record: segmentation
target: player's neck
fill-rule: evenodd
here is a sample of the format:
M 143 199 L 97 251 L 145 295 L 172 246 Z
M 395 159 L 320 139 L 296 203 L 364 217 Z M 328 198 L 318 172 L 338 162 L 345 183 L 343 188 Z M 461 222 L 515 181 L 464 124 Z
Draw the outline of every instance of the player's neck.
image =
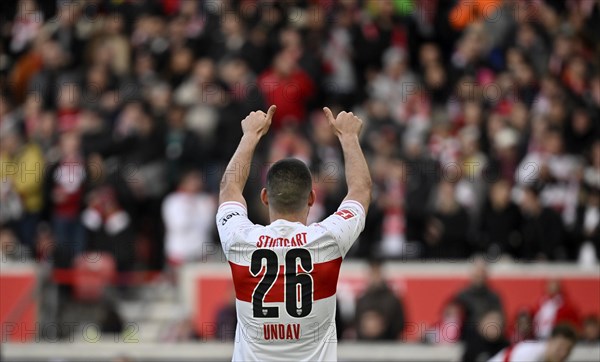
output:
M 271 223 L 277 220 L 285 220 L 291 222 L 299 222 L 305 225 L 307 224 L 307 215 L 302 215 L 298 213 L 296 214 L 284 214 L 275 212 L 271 210 L 269 212 L 270 221 Z

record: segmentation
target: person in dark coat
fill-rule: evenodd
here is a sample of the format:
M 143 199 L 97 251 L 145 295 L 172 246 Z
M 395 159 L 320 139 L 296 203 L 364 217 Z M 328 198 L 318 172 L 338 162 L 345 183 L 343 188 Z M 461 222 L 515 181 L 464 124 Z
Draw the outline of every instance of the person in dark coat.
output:
M 88 168 L 90 172 L 88 179 L 87 193 L 85 197 L 85 206 L 81 215 L 82 222 L 88 233 L 88 251 L 98 251 L 107 252 L 114 257 L 117 265 L 117 271 L 122 272 L 131 271 L 136 263 L 135 252 L 136 231 L 133 224 L 135 204 L 134 198 L 120 172 L 114 172 L 100 155 L 94 154 L 88 159 Z
M 498 310 L 490 310 L 481 317 L 477 324 L 476 333 L 468 337 L 465 341 L 465 347 L 462 359 L 463 362 L 482 362 L 487 361 L 510 344 L 504 335 L 504 322 L 502 312 Z
M 510 197 L 511 187 L 507 180 L 500 180 L 491 186 L 489 194 L 489 199 L 484 208 L 480 223 L 479 234 L 480 235 L 478 248 L 483 252 L 491 256 L 498 256 L 501 254 L 508 254 L 516 258 L 518 252 L 518 248 L 521 242 L 520 232 L 521 214 L 517 205 L 511 201 Z
M 464 317 L 463 329 L 461 335 L 461 339 L 467 340 L 477 335 L 477 326 L 484 315 L 491 311 L 503 311 L 501 300 L 497 293 L 491 289 L 488 283 L 488 273 L 486 263 L 484 259 L 476 259 L 473 264 L 473 268 L 471 274 L 471 281 L 469 286 L 459 292 L 454 299 L 462 308 Z
M 564 229 L 562 220 L 559 214 L 552 209 L 543 206 L 540 200 L 538 187 L 526 187 L 523 191 L 523 196 L 520 204 L 523 215 L 523 221 L 521 231 L 523 241 L 521 249 L 519 253 L 520 258 L 528 260 L 564 260 L 567 256 L 566 248 L 564 244 Z
M 192 131 L 186 128 L 184 119 L 186 112 L 185 108 L 174 104 L 169 110 L 167 115 L 168 127 L 166 138 L 167 177 L 169 178 L 169 189 L 174 189 L 185 172 L 190 169 L 199 169 L 204 162 L 203 156 L 206 152 L 198 136 Z
M 455 185 L 447 181 L 443 181 L 439 184 L 437 194 L 435 200 L 436 204 L 428 222 L 423 239 L 425 242 L 424 255 L 426 258 L 459 259 L 467 257 L 469 250 L 468 234 L 469 224 L 469 218 L 466 210 L 457 201 L 455 197 Z
M 370 280 L 366 290 L 358 299 L 356 307 L 356 315 L 357 335 L 359 340 L 398 340 L 401 336 L 405 322 L 403 304 L 399 298 L 385 281 L 381 268 L 382 266 L 380 261 L 375 260 L 370 263 Z
M 600 214 L 600 189 L 589 186 L 584 186 L 581 197 L 581 201 L 576 210 L 575 220 L 568 233 L 568 238 L 567 249 L 570 260 L 577 260 L 586 244 L 593 246 L 596 258 L 600 259 L 600 219 L 596 216 Z

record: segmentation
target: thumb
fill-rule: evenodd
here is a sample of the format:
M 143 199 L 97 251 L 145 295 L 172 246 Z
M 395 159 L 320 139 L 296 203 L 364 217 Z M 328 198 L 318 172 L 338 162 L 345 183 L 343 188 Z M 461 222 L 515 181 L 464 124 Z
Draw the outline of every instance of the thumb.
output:
M 277 107 L 275 105 L 271 105 L 269 109 L 268 110 L 266 117 L 268 120 L 272 120 L 274 114 L 275 114 Z
M 323 110 L 326 116 L 326 117 L 330 123 L 334 123 L 333 122 L 335 119 L 332 112 L 328 107 L 324 107 Z

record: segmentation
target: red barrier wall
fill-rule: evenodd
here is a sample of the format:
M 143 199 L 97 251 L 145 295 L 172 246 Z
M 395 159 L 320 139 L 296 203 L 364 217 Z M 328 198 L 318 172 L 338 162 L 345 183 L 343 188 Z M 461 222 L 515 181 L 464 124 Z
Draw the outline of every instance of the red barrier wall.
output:
M 32 270 L 27 272 L 11 273 L 0 273 L 0 341 L 25 342 L 33 340 L 36 336 L 37 308 L 35 301 L 31 299 L 36 287 L 36 273 Z M 12 317 L 17 319 L 13 320 L 7 320 Z
M 424 328 L 434 323 L 439 319 L 443 306 L 455 293 L 468 284 L 467 276 L 449 277 L 442 273 L 438 275 L 416 276 L 396 276 L 388 277 L 389 282 L 403 300 L 407 322 L 405 337 L 408 341 L 418 340 Z M 197 275 L 195 281 L 195 323 L 198 333 L 208 338 L 214 336 L 216 315 L 221 307 L 233 299 L 233 286 L 229 272 L 221 275 L 212 274 L 207 276 Z M 490 278 L 491 285 L 501 297 L 509 323 L 513 321 L 519 309 L 534 307 L 543 293 L 548 278 L 536 277 L 508 277 L 500 276 Z M 560 278 L 563 288 L 581 315 L 600 314 L 600 277 L 571 277 Z M 341 275 L 338 284 L 338 290 L 343 288 L 356 296 L 360 294 L 366 283 L 366 276 L 347 276 Z

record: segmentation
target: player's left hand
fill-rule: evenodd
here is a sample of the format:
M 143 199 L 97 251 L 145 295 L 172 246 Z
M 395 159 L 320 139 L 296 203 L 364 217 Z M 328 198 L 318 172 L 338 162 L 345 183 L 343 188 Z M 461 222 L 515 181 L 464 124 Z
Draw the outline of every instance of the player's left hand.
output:
M 256 135 L 260 137 L 264 136 L 267 133 L 272 121 L 272 118 L 276 110 L 276 105 L 271 105 L 267 113 L 260 111 L 253 111 L 241 122 L 242 128 L 244 135 Z

